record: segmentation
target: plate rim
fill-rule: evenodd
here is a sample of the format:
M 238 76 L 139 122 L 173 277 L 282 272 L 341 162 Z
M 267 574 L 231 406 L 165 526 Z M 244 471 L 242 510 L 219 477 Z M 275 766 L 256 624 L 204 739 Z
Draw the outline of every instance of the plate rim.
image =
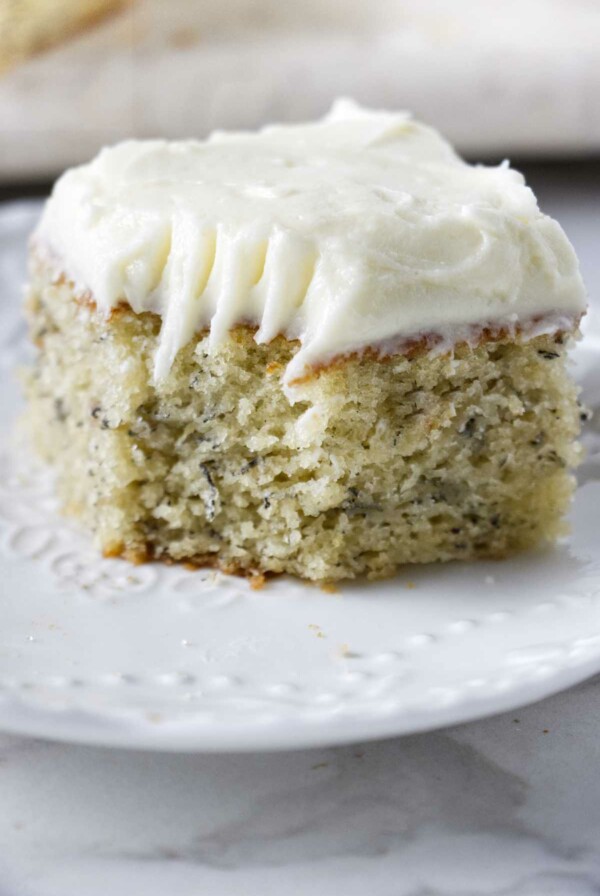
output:
M 593 656 L 559 669 L 541 680 L 523 683 L 495 694 L 463 699 L 449 705 L 414 713 L 395 712 L 378 718 L 347 719 L 343 725 L 330 719 L 318 724 L 305 719 L 282 726 L 278 719 L 274 737 L 269 724 L 251 726 L 246 718 L 242 726 L 213 723 L 208 737 L 205 725 L 194 725 L 193 715 L 181 723 L 171 721 L 156 723 L 141 717 L 116 713 L 103 715 L 78 709 L 43 708 L 31 702 L 4 696 L 0 699 L 0 729 L 3 733 L 55 742 L 137 751 L 196 754 L 285 752 L 294 750 L 326 748 L 420 734 L 484 719 L 522 708 L 572 688 L 600 674 L 600 648 Z

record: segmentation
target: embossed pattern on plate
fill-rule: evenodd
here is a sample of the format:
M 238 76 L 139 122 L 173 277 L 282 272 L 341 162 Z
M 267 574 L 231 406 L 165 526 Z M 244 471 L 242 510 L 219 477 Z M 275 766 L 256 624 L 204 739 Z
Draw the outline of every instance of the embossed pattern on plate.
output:
M 552 551 L 522 556 L 505 563 L 456 564 L 408 569 L 391 582 L 343 585 L 336 594 L 281 578 L 254 592 L 245 581 L 209 571 L 196 572 L 153 564 L 134 568 L 124 561 L 101 559 L 86 536 L 56 512 L 51 474 L 11 447 L 11 434 L 19 400 L 11 369 L 25 351 L 17 299 L 0 307 L 0 406 L 3 435 L 0 457 L 0 727 L 8 730 L 82 742 L 179 750 L 252 750 L 322 745 L 421 730 L 511 708 L 567 686 L 600 669 L 600 541 L 596 535 L 600 489 L 598 437 L 587 433 L 588 452 L 574 509 L 572 538 Z M 9 281 L 34 210 L 18 208 L 0 218 L 5 241 L 0 255 L 0 276 Z M 579 360 L 579 374 L 587 384 L 593 382 L 598 353 L 593 334 Z

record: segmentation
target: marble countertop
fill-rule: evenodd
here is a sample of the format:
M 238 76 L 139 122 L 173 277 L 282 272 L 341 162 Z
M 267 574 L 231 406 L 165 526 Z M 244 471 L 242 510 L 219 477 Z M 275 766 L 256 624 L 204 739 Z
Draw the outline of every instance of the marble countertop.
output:
M 247 896 L 303 896 L 341 892 L 348 896 L 587 896 L 600 892 L 600 721 L 600 676 L 571 691 L 520 711 L 443 731 L 354 747 L 244 756 L 180 756 L 77 747 L 0 737 L 0 896 L 190 896 L 241 893 Z
M 572 690 L 522 710 L 438 732 L 343 748 L 254 755 L 164 755 L 53 744 L 0 735 L 0 896 L 239 896 L 365 896 L 581 896 L 600 894 L 600 676 Z M 590 294 L 599 293 L 598 218 L 600 164 L 529 172 L 544 208 L 559 218 L 577 248 Z

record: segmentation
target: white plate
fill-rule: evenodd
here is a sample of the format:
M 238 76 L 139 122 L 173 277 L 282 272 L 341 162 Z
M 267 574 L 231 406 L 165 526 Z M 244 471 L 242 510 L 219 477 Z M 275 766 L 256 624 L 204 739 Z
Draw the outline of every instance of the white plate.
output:
M 600 669 L 600 541 L 598 537 L 599 467 L 593 439 L 574 507 L 572 538 L 552 551 L 522 556 L 508 562 L 440 565 L 408 569 L 391 582 L 345 586 L 335 595 L 289 580 L 276 580 L 254 592 L 245 581 L 217 574 L 156 565 L 133 567 L 120 560 L 101 560 L 86 537 L 56 514 L 50 476 L 10 448 L 6 437 L 0 462 L 0 727 L 8 731 L 88 743 L 175 750 L 244 750 L 307 747 L 413 732 L 512 708 L 568 686 Z M 0 415 L 6 436 L 18 407 L 17 389 L 9 371 L 24 350 L 17 303 L 4 300 L 0 313 Z M 11 280 L 7 265 L 20 263 L 7 236 L 18 239 L 31 223 L 31 209 L 16 208 L 0 220 L 5 250 L 0 256 L 0 275 Z M 598 343 L 591 337 L 580 357 L 580 374 L 591 388 Z

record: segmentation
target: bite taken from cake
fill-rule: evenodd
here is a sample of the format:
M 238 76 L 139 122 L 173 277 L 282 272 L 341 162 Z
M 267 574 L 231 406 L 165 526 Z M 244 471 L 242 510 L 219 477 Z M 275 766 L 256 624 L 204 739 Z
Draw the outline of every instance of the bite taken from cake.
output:
M 26 378 L 28 427 L 39 453 L 54 465 L 63 509 L 81 520 L 107 555 L 213 565 L 231 573 L 290 573 L 315 582 L 391 575 L 401 564 L 503 556 L 553 540 L 563 531 L 578 457 L 579 411 L 576 388 L 567 371 L 567 353 L 585 309 L 584 290 L 573 249 L 558 223 L 542 213 L 521 175 L 505 164 L 495 167 L 466 165 L 437 133 L 403 113 L 369 111 L 343 100 L 322 120 L 307 124 L 269 127 L 257 133 L 215 133 L 206 141 L 130 141 L 102 151 L 92 162 L 64 173 L 53 190 L 31 244 L 31 276 L 26 309 L 38 356 Z

